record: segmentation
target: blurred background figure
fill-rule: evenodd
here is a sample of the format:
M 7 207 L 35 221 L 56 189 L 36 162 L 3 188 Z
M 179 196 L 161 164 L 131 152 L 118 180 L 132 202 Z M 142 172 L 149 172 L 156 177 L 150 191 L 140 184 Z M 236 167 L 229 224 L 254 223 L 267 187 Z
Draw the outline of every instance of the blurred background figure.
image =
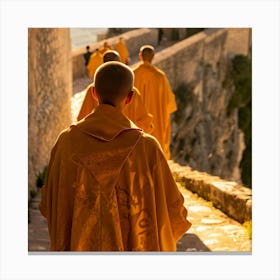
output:
M 88 74 L 91 79 L 93 78 L 96 70 L 103 62 L 102 58 L 102 54 L 98 48 L 97 48 L 95 52 L 92 54 L 91 55 L 87 66 Z
M 129 53 L 126 45 L 125 42 L 124 42 L 122 37 L 120 37 L 118 42 L 117 43 L 114 48 L 119 54 L 121 59 L 121 62 L 128 65 L 129 63 L 130 65 L 130 62 Z
M 113 47 L 109 45 L 107 41 L 105 41 L 102 48 L 99 49 L 100 53 L 103 55 L 106 51 L 114 49 L 112 48 Z
M 91 55 L 93 53 L 90 51 L 90 47 L 88 44 L 86 47 L 86 53 L 84 53 L 84 56 L 83 54 L 85 61 L 85 66 L 87 66 Z

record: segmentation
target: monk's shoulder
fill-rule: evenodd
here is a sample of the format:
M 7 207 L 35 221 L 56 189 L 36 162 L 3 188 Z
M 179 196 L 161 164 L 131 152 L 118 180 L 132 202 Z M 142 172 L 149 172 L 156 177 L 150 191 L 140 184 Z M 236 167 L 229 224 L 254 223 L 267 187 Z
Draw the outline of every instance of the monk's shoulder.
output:
M 161 78 L 164 78 L 165 76 L 165 74 L 162 70 L 155 66 L 153 66 L 153 68 L 155 75 L 156 75 Z
M 143 65 L 139 62 L 134 66 L 132 68 L 133 73 L 134 72 L 138 72 L 139 71 L 143 68 L 141 66 Z
M 149 134 L 144 132 L 145 131 L 141 131 L 141 142 L 147 147 L 152 150 L 156 150 L 161 149 L 161 147 L 157 139 L 153 136 Z
M 57 139 L 56 143 L 60 145 L 62 145 L 67 144 L 65 143 L 70 141 L 68 140 L 72 138 L 71 134 L 73 134 L 73 129 L 74 125 L 72 125 L 67 128 L 61 131 Z

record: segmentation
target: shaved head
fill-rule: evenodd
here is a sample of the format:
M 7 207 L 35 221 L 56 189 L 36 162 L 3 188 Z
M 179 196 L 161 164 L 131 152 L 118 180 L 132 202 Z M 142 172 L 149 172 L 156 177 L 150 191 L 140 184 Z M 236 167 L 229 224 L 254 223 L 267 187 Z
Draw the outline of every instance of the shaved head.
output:
M 113 105 L 113 106 L 117 105 L 122 102 L 133 89 L 134 79 L 134 75 L 132 70 L 127 66 L 120 62 L 114 61 L 110 61 L 112 62 L 107 62 L 98 67 L 95 74 L 94 79 L 95 89 L 100 103 Z
M 109 50 L 105 52 L 103 56 L 103 61 L 104 63 L 110 61 L 119 61 L 120 63 L 121 59 L 118 52 L 113 50 Z
M 145 45 L 140 48 L 140 53 L 139 53 L 143 61 L 146 61 L 151 62 L 154 56 L 154 47 L 150 45 Z

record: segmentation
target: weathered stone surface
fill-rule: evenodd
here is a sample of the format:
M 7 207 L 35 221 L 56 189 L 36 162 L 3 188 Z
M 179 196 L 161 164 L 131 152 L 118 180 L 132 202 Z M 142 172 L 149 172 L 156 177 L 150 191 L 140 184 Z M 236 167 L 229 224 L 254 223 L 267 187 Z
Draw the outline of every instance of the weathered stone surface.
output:
M 216 176 L 213 176 L 209 174 L 200 172 L 193 170 L 189 167 L 180 165 L 172 161 L 169 161 L 169 165 L 172 171 L 173 175 L 176 179 L 183 186 L 207 200 L 211 202 L 214 206 L 222 211 L 230 217 L 241 223 L 252 220 L 252 193 L 251 189 L 245 187 L 235 182 L 231 182 L 223 180 Z
M 67 127 L 71 122 L 71 110 L 72 82 L 71 51 L 69 29 L 57 28 L 30 28 L 28 31 L 28 170 L 29 188 L 34 188 L 36 176 L 47 164 L 49 159 L 51 148 L 54 144 L 57 137 L 61 130 Z

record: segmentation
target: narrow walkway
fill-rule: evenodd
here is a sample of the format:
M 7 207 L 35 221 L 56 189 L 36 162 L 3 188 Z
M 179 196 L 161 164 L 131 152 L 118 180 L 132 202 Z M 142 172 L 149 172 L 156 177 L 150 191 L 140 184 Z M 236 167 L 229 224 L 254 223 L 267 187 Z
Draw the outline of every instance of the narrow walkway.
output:
M 219 210 L 210 205 L 212 204 L 204 200 L 191 192 L 180 186 L 178 186 L 185 199 L 185 205 L 188 210 L 188 218 L 192 224 L 190 230 L 177 242 L 177 252 L 221 252 L 225 253 L 230 252 L 251 252 L 251 241 L 245 228 L 240 224 L 227 216 Z M 40 199 L 40 195 L 39 195 L 33 199 L 30 206 L 30 224 L 28 225 L 29 231 L 29 238 L 28 251 L 49 251 L 49 240 L 46 220 L 40 213 L 38 206 Z

